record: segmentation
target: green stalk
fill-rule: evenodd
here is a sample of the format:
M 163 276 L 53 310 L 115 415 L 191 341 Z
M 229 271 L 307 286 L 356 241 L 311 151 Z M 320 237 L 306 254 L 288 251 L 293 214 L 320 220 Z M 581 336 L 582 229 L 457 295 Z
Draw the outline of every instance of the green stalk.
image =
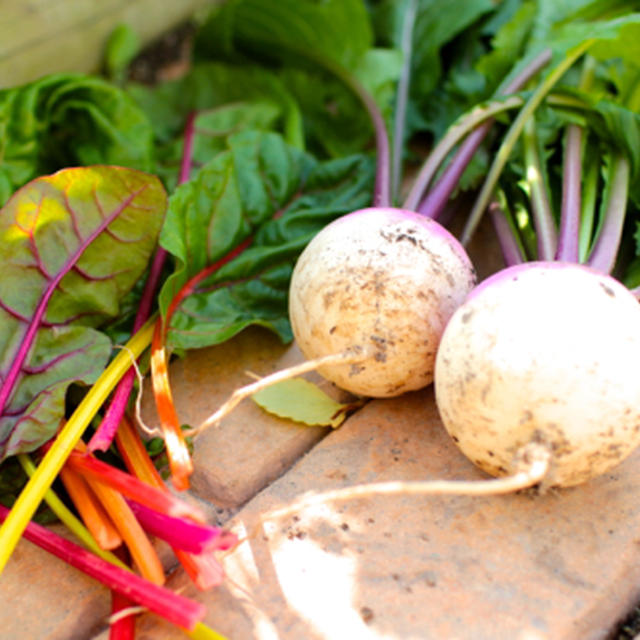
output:
M 591 246 L 593 236 L 596 208 L 600 167 L 599 159 L 591 160 L 588 154 L 584 154 L 587 164 L 584 179 L 579 235 L 579 262 L 583 263 L 587 261 Z
M 553 260 L 556 252 L 557 238 L 555 223 L 548 195 L 544 166 L 540 158 L 536 128 L 536 121 L 534 115 L 524 125 L 522 136 L 525 160 L 525 179 L 530 191 L 529 195 L 536 233 L 538 238 L 537 259 L 542 260 Z
M 589 48 L 595 41 L 589 40 L 582 43 L 555 68 L 537 88 L 523 107 L 509 129 L 499 148 L 464 228 L 460 238 L 462 244 L 466 245 L 475 231 L 490 201 L 499 178 L 525 125 L 546 96 L 565 73 Z

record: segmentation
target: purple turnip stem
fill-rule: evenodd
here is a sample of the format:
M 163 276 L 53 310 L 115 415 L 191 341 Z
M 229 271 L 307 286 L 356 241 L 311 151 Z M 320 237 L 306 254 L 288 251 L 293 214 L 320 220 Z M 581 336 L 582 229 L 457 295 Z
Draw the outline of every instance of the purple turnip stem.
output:
M 105 451 L 109 448 L 126 409 L 133 387 L 135 379 L 135 370 L 133 365 L 126 373 L 118 385 L 102 420 L 88 444 L 89 451 Z M 139 330 L 150 316 L 155 293 L 159 283 L 166 259 L 167 253 L 162 247 L 158 246 L 153 259 L 145 286 L 133 324 L 133 333 Z M 180 184 L 188 181 L 191 172 L 193 152 L 195 111 L 187 117 L 184 133 L 183 152 L 181 161 L 179 179 Z
M 417 0 L 409 0 L 405 13 L 401 41 L 401 48 L 403 56 L 403 63 L 396 94 L 396 105 L 394 119 L 392 182 L 391 194 L 395 200 L 399 192 L 402 176 L 403 153 L 407 108 L 410 84 L 413 42 L 413 30 L 417 9 Z
M 505 264 L 506 267 L 523 263 L 525 260 L 522 250 L 517 240 L 516 236 L 507 219 L 503 208 L 497 200 L 493 200 L 489 205 L 489 213 L 494 226 Z
M 560 218 L 560 231 L 556 259 L 574 262 L 580 262 L 580 248 L 582 217 L 583 209 L 581 201 L 582 195 L 582 182 L 584 131 L 582 127 L 576 124 L 569 124 L 566 132 L 561 213 Z M 595 60 L 589 56 L 585 56 L 580 82 L 580 89 L 587 92 L 591 88 L 595 75 Z
M 83 241 L 74 254 L 70 255 L 57 273 L 53 275 L 42 295 L 20 344 L 15 356 L 0 388 L 0 416 L 4 413 L 7 404 L 14 389 L 23 366 L 32 346 L 45 314 L 50 299 L 63 278 L 77 263 L 83 255 L 85 250 L 140 194 L 144 188 L 143 187 L 130 195 L 103 219 L 102 223 Z
M 358 98 L 366 109 L 374 129 L 377 159 L 377 165 L 373 199 L 373 207 L 391 207 L 391 180 L 390 169 L 391 163 L 388 133 L 383 115 L 373 97 L 352 73 L 339 64 L 327 58 L 308 56 L 345 84 Z
M 377 165 L 373 201 L 373 207 L 387 207 L 391 205 L 390 181 L 390 154 L 389 141 L 385 122 L 381 112 L 376 102 L 366 89 L 350 74 L 345 74 L 345 80 L 360 99 L 369 114 L 375 134 L 377 157 Z
M 586 41 L 574 48 L 547 76 L 538 86 L 522 108 L 504 137 L 467 221 L 460 238 L 463 245 L 468 243 L 479 223 L 485 210 L 491 199 L 499 177 L 526 123 L 546 96 L 566 72 L 588 49 L 594 41 Z
M 555 258 L 560 261 L 579 262 L 579 234 L 581 207 L 582 147 L 583 129 L 578 125 L 572 124 L 567 126 L 563 167 L 563 177 L 562 200 L 560 220 L 560 228 L 557 251 Z
M 439 219 L 460 178 L 493 124 L 493 118 L 486 121 L 470 133 L 462 143 L 444 172 L 433 188 L 428 191 L 427 195 L 418 208 L 419 213 L 435 220 Z
M 614 268 L 621 239 L 628 198 L 630 174 L 630 164 L 626 157 L 619 154 L 613 157 L 610 170 L 611 174 L 610 184 L 601 229 L 588 261 L 589 266 L 604 273 L 610 274 Z
M 191 630 L 204 616 L 206 611 L 204 605 L 174 593 L 166 588 L 154 584 L 129 571 L 109 563 L 74 543 L 31 521 L 23 532 L 25 538 L 90 576 L 98 580 L 110 589 L 124 595 L 174 624 Z M 7 508 L 0 505 L 0 522 L 5 520 L 9 512 Z
M 532 212 L 537 239 L 537 259 L 542 260 L 553 260 L 555 256 L 557 247 L 557 236 L 555 223 L 550 204 L 544 176 L 544 170 L 538 150 L 535 115 L 530 120 L 526 122 L 523 131 L 523 144 L 525 160 L 525 177 L 528 185 Z
M 453 124 L 433 149 L 422 166 L 414 181 L 411 189 L 402 206 L 405 210 L 418 211 L 422 195 L 431 182 L 438 169 L 457 144 L 478 126 L 502 112 L 521 107 L 524 100 L 518 96 L 512 96 L 508 98 L 490 102 L 482 106 L 476 106 Z
M 437 220 L 458 183 L 461 176 L 493 124 L 493 118 L 489 118 L 469 134 L 462 144 L 436 184 L 429 192 L 417 210 L 424 215 Z M 551 60 L 551 50 L 545 49 L 539 54 L 519 73 L 509 82 L 498 89 L 497 96 L 507 96 L 519 90 Z M 433 175 L 427 179 L 419 174 L 416 183 L 420 180 L 422 185 L 421 190 L 417 197 L 421 197 L 431 180 Z M 409 204 L 409 197 L 404 207 L 414 210 Z M 413 188 L 410 197 L 415 197 Z

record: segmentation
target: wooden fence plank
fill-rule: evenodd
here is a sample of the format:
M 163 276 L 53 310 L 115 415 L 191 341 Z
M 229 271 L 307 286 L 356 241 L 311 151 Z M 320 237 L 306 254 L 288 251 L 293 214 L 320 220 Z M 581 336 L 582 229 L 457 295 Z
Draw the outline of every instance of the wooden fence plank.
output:
M 0 88 L 20 84 L 56 71 L 93 71 L 98 68 L 102 60 L 106 42 L 113 29 L 120 23 L 126 23 L 133 27 L 143 43 L 147 43 L 172 26 L 186 19 L 196 11 L 215 4 L 215 0 L 96 0 L 0 0 Z

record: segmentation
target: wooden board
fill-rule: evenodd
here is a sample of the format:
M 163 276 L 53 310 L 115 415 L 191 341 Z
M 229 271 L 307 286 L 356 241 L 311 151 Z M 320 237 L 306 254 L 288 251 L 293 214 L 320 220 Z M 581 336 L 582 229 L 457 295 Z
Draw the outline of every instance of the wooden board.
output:
M 102 61 L 105 44 L 114 27 L 123 22 L 134 28 L 143 43 L 147 43 L 174 25 L 186 19 L 198 10 L 214 5 L 216 0 L 0 0 L 0 88 L 24 83 L 49 73 L 60 71 L 95 71 Z

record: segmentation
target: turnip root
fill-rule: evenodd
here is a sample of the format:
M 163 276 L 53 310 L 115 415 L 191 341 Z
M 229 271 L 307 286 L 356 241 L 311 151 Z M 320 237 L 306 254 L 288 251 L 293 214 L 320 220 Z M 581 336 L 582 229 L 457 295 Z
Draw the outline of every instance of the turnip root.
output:
M 543 485 L 570 487 L 611 470 L 640 443 L 640 304 L 620 282 L 586 267 L 568 263 L 533 263 L 508 268 L 483 282 L 455 313 L 443 335 L 436 363 L 435 385 L 436 399 L 444 425 L 465 456 L 493 476 L 513 474 L 515 457 L 524 446 L 535 441 L 550 451 L 550 467 Z
M 436 222 L 413 212 L 390 208 L 373 208 L 354 212 L 333 222 L 316 235 L 300 256 L 291 278 L 289 312 L 295 338 L 303 354 L 310 359 L 350 350 L 370 353 L 361 362 L 320 367 L 319 372 L 337 385 L 356 394 L 372 397 L 389 397 L 426 386 L 433 381 L 433 368 L 438 344 L 446 323 L 474 285 L 475 272 L 465 251 L 454 237 Z

